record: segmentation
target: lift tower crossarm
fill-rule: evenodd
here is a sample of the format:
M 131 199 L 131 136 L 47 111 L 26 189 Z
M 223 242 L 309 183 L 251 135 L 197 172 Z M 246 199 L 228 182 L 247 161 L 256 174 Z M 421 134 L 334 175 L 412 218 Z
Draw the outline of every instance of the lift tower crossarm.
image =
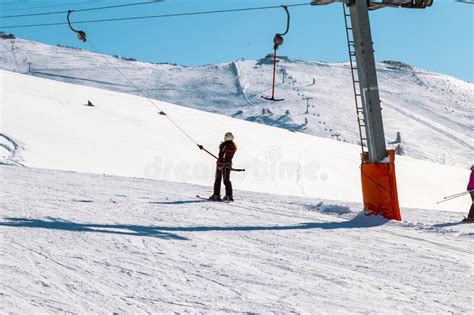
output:
M 399 7 L 415 9 L 423 9 L 429 7 L 433 4 L 433 0 L 367 0 L 368 8 L 369 10 L 373 10 L 386 7 Z M 343 3 L 349 6 L 354 4 L 357 0 L 313 0 L 311 5 L 324 5 L 334 3 L 336 2 Z M 463 0 L 454 0 L 460 2 Z M 465 1 L 471 1 L 467 0 Z

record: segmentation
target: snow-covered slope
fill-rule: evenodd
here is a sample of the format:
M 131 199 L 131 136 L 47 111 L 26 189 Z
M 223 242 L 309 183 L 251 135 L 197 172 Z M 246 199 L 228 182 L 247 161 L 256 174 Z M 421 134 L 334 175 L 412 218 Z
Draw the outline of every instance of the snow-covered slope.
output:
M 207 185 L 213 182 L 215 163 L 214 159 L 200 150 L 146 99 L 132 95 L 54 81 L 0 70 L 2 82 L 0 133 L 12 142 L 7 160 L 11 163 L 22 164 L 26 166 L 159 179 Z M 357 202 L 361 200 L 359 167 L 360 161 L 360 148 L 356 145 L 289 131 L 162 102 L 155 101 L 156 105 L 202 145 L 215 152 L 225 132 L 234 131 L 238 147 L 233 166 L 247 168 L 246 173 L 233 173 L 233 180 L 237 188 L 251 191 Z M 467 170 L 401 156 L 397 158 L 397 173 L 401 206 L 414 208 L 460 210 L 465 208 L 469 198 L 465 196 L 449 203 L 437 205 L 436 201 L 449 194 L 464 191 L 468 175 Z M 95 102 L 95 107 L 84 106 L 89 98 Z
M 408 314 L 472 314 L 474 285 L 472 266 L 474 235 L 471 226 L 459 223 L 460 213 L 414 210 L 406 211 L 405 222 L 388 222 L 372 217 L 358 216 L 361 205 L 301 198 L 237 192 L 239 199 L 231 205 L 198 200 L 191 196 L 197 192 L 204 193 L 208 188 L 185 184 L 6 166 L 0 166 L 0 207 L 0 313 L 13 314 L 75 313 L 83 314 L 180 313 L 267 313 L 345 314 L 349 313 Z
M 268 89 L 269 66 L 263 62 L 245 61 L 192 68 L 169 65 L 153 65 L 114 58 L 114 65 L 152 96 L 186 105 L 180 106 L 136 96 L 102 56 L 88 52 L 17 40 L 0 42 L 0 68 L 24 72 L 31 61 L 34 76 L 0 70 L 0 313 L 317 313 L 473 313 L 474 274 L 472 270 L 474 234 L 470 225 L 459 222 L 471 200 L 466 196 L 440 205 L 435 204 L 442 196 L 466 190 L 467 169 L 397 155 L 397 177 L 403 222 L 388 222 L 379 217 L 363 216 L 361 202 L 358 145 L 329 139 L 331 132 L 340 131 L 340 138 L 354 143 L 356 137 L 346 65 L 300 62 L 280 62 L 287 81 L 279 87 L 287 99 L 286 103 L 264 104 L 256 91 Z M 447 77 L 389 63 L 380 65 L 381 83 L 385 85 L 384 110 L 388 134 L 400 131 L 406 154 L 449 164 L 466 163 L 472 159 L 472 85 Z M 248 169 L 243 173 L 233 173 L 236 203 L 213 203 L 194 196 L 209 194 L 216 162 L 176 127 L 180 126 L 194 140 L 214 152 L 224 133 L 232 130 L 239 148 L 233 166 Z M 312 96 L 314 104 L 305 115 L 304 98 Z M 304 81 L 316 74 L 316 84 Z M 267 126 L 271 124 L 304 133 Z M 90 100 L 95 106 L 84 106 Z
M 50 46 L 34 42 L 17 39 L 13 40 L 0 40 L 0 69 L 4 69 L 67 82 L 92 86 L 134 94 L 139 94 L 110 64 L 114 65 L 150 97 L 172 103 L 310 134 L 358 144 L 358 132 L 348 64 L 281 60 L 278 66 L 279 83 L 276 96 L 285 98 L 284 102 L 273 103 L 263 100 L 261 96 L 270 94 L 271 76 L 271 64 L 265 59 L 254 61 L 242 61 L 197 67 L 186 67 L 168 64 L 153 64 L 127 60 L 70 48 Z M 387 141 L 395 140 L 397 131 L 401 134 L 401 146 L 405 155 L 440 163 L 465 167 L 471 163 L 474 150 L 474 88 L 472 84 L 447 76 L 418 69 L 396 62 L 378 63 L 378 71 Z M 84 94 L 82 98 L 94 100 L 91 95 Z M 281 82 L 284 73 L 286 82 Z

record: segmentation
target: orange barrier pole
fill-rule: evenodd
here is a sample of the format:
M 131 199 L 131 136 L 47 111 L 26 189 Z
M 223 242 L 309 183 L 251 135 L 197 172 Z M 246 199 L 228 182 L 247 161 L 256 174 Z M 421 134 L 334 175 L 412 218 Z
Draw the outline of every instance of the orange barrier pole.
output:
M 397 185 L 395 171 L 395 150 L 388 150 L 388 161 L 379 163 L 367 163 L 367 155 L 362 156 L 361 172 L 362 188 L 364 207 L 364 211 L 369 215 L 381 215 L 388 219 L 391 219 L 401 221 L 400 206 L 399 208 Z

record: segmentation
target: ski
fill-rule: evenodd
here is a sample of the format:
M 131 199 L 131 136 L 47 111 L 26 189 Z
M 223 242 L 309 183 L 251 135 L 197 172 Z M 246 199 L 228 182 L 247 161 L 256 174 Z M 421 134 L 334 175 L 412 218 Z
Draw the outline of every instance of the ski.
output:
M 464 217 L 464 219 L 460 222 L 469 223 L 474 223 L 474 218 L 472 218 Z
M 203 197 L 199 195 L 196 195 L 197 198 L 202 200 L 206 200 L 211 202 L 215 202 L 230 203 L 230 201 L 222 200 L 223 199 L 219 200 L 213 200 L 209 198 Z

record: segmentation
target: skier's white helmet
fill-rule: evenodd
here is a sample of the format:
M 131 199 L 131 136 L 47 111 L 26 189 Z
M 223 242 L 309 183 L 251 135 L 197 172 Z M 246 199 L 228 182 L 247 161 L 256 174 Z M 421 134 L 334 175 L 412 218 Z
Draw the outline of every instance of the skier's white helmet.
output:
M 224 137 L 224 141 L 233 141 L 234 137 L 232 133 L 231 132 L 227 132 Z

